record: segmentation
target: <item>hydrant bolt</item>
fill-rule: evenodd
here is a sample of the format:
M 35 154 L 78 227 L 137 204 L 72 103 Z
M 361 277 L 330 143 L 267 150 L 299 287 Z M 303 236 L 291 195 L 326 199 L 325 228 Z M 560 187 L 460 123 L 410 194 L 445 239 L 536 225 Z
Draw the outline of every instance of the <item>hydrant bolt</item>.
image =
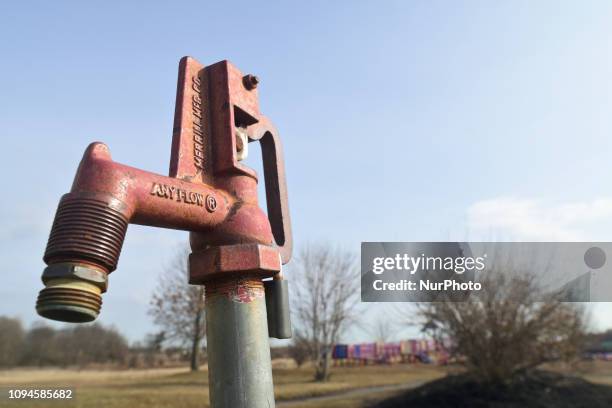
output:
M 259 80 L 257 76 L 250 74 L 248 74 L 243 77 L 243 83 L 246 89 L 248 90 L 252 90 L 256 88 L 259 82 Z

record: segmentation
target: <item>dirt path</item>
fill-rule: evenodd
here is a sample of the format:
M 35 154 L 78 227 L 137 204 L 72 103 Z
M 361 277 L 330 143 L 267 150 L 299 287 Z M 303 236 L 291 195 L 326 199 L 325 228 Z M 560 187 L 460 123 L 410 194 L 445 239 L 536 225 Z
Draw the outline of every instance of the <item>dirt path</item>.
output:
M 370 394 L 382 392 L 401 391 L 417 387 L 428 381 L 413 381 L 408 383 L 389 385 L 375 386 L 362 388 L 358 388 L 345 391 L 337 392 L 320 396 L 301 398 L 277 402 L 276 406 L 280 408 L 293 407 L 306 403 L 321 403 L 328 402 L 333 400 L 353 398 L 362 396 L 366 396 Z

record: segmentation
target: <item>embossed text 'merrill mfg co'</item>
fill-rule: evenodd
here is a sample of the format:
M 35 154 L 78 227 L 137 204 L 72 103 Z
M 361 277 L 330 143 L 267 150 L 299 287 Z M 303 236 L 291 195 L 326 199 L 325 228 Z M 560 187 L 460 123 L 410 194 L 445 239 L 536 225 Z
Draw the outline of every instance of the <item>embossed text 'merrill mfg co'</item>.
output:
M 194 164 L 199 170 L 204 170 L 204 136 L 203 105 L 203 101 L 200 95 L 202 90 L 202 82 L 198 76 L 192 76 L 192 89 L 194 92 L 192 95 L 192 116 L 193 118 L 192 125 L 194 148 Z
M 174 200 L 188 204 L 200 206 L 204 206 L 204 196 L 199 193 L 182 189 L 174 186 L 164 185 L 166 184 L 153 183 L 152 188 L 150 194 L 163 198 L 167 199 Z

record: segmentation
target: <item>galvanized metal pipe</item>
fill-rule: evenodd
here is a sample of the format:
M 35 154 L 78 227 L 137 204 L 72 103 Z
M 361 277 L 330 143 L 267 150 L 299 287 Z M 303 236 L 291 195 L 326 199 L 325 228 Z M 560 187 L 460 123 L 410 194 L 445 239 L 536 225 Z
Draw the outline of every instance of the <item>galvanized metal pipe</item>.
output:
M 242 278 L 209 282 L 206 285 L 206 314 L 210 404 L 212 408 L 269 408 L 275 406 L 271 362 L 263 284 L 259 278 L 246 279 Z

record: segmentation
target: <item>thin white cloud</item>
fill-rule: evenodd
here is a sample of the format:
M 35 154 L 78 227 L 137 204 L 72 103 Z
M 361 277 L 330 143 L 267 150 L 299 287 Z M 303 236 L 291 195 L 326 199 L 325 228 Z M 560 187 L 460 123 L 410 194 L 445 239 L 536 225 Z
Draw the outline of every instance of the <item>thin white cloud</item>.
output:
M 606 197 L 589 201 L 585 201 L 565 203 L 552 203 L 530 198 L 500 197 L 476 202 L 467 209 L 467 225 L 471 235 L 475 235 L 481 238 L 530 241 L 586 241 L 609 240 L 612 236 L 612 198 Z

